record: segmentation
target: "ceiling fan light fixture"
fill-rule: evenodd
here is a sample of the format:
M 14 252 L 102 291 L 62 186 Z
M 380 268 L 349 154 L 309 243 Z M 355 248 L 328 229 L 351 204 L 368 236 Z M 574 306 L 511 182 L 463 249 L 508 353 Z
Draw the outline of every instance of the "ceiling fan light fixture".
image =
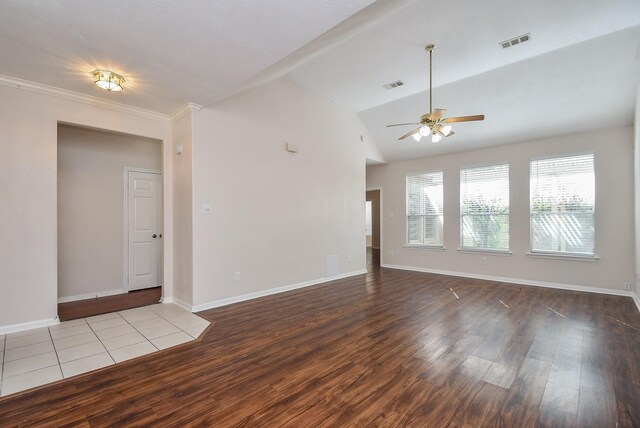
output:
M 445 137 L 447 136 L 451 133 L 452 129 L 452 126 L 450 125 L 445 125 L 438 131 L 441 132 Z
M 422 135 L 420 132 L 415 132 L 417 133 L 412 134 L 413 139 L 417 142 L 421 141 Z
M 431 134 L 431 130 L 429 127 L 425 126 L 424 126 L 420 128 L 419 133 L 421 135 L 426 137 L 427 136 Z
M 97 86 L 110 92 L 113 91 L 122 91 L 125 80 L 123 76 L 108 70 L 101 70 L 97 69 L 92 72 L 94 82 Z
M 432 135 L 432 141 L 433 143 L 437 143 L 441 141 L 443 137 L 439 132 L 434 132 Z

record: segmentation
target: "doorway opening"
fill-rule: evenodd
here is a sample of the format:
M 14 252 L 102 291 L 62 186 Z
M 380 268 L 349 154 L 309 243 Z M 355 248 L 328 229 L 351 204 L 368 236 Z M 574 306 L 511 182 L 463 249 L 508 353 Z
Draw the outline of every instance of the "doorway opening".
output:
M 162 142 L 155 139 L 58 123 L 58 169 L 57 174 L 58 222 L 58 314 L 61 321 L 157 303 L 161 300 L 163 281 L 163 233 Z
M 367 266 L 368 270 L 375 268 L 380 266 L 381 262 L 380 256 L 381 252 L 381 190 L 379 189 L 366 190 L 366 223 Z

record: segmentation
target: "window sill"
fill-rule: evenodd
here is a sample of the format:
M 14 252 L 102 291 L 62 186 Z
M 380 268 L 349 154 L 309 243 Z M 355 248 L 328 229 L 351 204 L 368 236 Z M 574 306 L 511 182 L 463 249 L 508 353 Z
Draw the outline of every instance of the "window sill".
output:
M 532 257 L 541 258 L 553 259 L 578 261 L 593 262 L 599 260 L 599 257 L 595 256 L 586 255 L 564 254 L 552 253 L 528 252 L 527 255 Z
M 458 248 L 458 252 L 465 253 L 475 253 L 475 254 L 479 253 L 493 255 L 504 256 L 508 256 L 512 255 L 512 252 L 508 250 L 498 250 L 484 249 L 462 248 Z
M 445 251 L 446 250 L 444 246 L 436 245 L 431 245 L 411 244 L 406 244 L 405 243 L 404 248 L 410 249 L 427 250 Z

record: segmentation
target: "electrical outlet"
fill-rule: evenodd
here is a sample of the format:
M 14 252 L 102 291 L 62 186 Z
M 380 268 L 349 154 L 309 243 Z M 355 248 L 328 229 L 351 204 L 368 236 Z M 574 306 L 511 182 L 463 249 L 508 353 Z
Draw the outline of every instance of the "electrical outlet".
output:
M 625 282 L 624 284 L 624 288 L 626 291 L 630 291 L 631 287 L 631 284 L 629 282 Z
M 234 277 L 234 281 L 236 281 L 240 280 L 240 272 L 235 272 Z
M 487 264 L 487 260 L 486 257 L 482 256 L 484 257 L 481 257 L 481 262 L 484 266 L 485 265 Z

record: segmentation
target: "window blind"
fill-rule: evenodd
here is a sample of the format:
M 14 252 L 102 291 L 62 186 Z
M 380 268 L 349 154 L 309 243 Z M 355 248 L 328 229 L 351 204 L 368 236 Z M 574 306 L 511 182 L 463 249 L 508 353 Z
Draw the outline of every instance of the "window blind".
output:
M 443 246 L 443 172 L 439 171 L 409 176 L 408 175 L 406 184 L 407 192 L 407 244 Z
M 509 164 L 472 168 L 461 170 L 461 248 L 469 249 L 509 250 Z
M 595 251 L 595 178 L 593 154 L 530 161 L 530 182 L 531 248 L 533 252 L 593 255 Z

